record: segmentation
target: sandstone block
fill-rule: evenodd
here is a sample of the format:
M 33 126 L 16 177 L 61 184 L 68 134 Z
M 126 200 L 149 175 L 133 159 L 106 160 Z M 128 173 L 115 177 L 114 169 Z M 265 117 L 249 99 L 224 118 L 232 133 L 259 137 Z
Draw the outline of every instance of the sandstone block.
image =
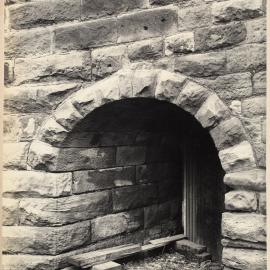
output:
M 266 64 L 266 49 L 265 44 L 245 44 L 247 45 L 242 45 L 234 48 L 227 51 L 227 69 L 229 73 L 242 72 L 248 71 L 255 72 L 265 68 Z M 256 57 L 253 56 L 256 55 Z
M 255 74 L 254 75 L 252 80 L 253 82 L 253 89 L 254 93 L 259 94 L 265 94 L 266 92 L 266 72 L 264 71 L 260 72 L 259 72 Z
M 125 15 L 119 16 L 118 21 L 118 43 L 125 42 L 140 40 L 155 37 L 166 34 L 174 34 L 177 30 L 177 20 L 178 22 L 177 14 L 177 10 L 173 6 L 164 7 L 148 10 Z
M 245 141 L 244 141 L 236 145 L 226 149 L 219 152 L 219 155 L 223 169 L 227 172 L 239 170 L 243 170 L 252 168 L 256 166 L 252 148 L 249 142 Z
M 72 177 L 71 173 L 49 173 L 33 171 L 4 171 L 3 174 L 3 184 L 2 186 L 3 196 L 8 197 L 58 197 L 63 196 L 70 195 L 71 191 Z
M 117 187 L 133 185 L 135 182 L 135 167 L 118 167 L 120 168 L 104 169 L 100 170 L 78 171 L 73 172 L 73 193 L 81 193 L 85 192 L 112 188 Z
M 2 224 L 3 226 L 7 226 L 18 225 L 19 223 L 19 210 L 18 212 L 19 206 L 19 200 L 15 199 L 6 198 L 2 198 Z
M 257 243 L 245 241 L 239 240 L 233 240 L 225 238 L 221 240 L 221 242 L 223 247 L 241 248 L 243 248 L 265 250 L 266 250 L 266 243 Z
M 225 206 L 226 210 L 233 211 L 246 211 L 250 212 L 251 211 L 255 211 L 257 208 L 257 198 L 255 192 L 247 191 L 231 191 L 225 194 Z
M 253 146 L 256 158 L 257 163 L 259 167 L 266 168 L 266 145 L 263 143 L 253 143 Z
M 242 23 L 233 23 L 227 25 L 208 27 L 210 28 L 202 28 L 195 30 L 194 34 L 195 44 L 195 49 L 202 51 L 212 49 L 220 48 L 240 43 L 241 41 L 245 40 L 247 33 L 245 25 Z
M 216 94 L 211 94 L 205 101 L 201 106 L 197 112 L 195 116 L 196 118 L 201 124 L 204 128 L 211 128 L 215 126 L 222 120 L 227 118 L 230 114 L 229 110 L 226 105 L 222 102 Z
M 209 132 L 214 140 L 215 144 L 218 149 L 221 149 L 229 147 L 239 143 L 245 139 L 246 138 L 245 131 L 240 120 L 235 117 L 231 118 L 223 121 L 213 129 Z
M 258 191 L 264 191 L 266 187 L 266 177 L 265 170 L 261 169 L 253 169 L 255 170 L 251 170 L 239 172 L 229 173 L 225 175 L 224 180 L 225 184 L 228 185 L 233 188 L 242 189 L 248 189 Z
M 80 19 L 80 3 L 76 0 L 58 0 L 53 2 L 51 1 L 45 1 L 29 2 L 24 4 L 11 6 L 8 10 L 9 14 L 10 21 L 9 21 L 11 28 L 16 29 L 27 28 L 39 26 L 43 26 L 49 24 L 56 23 L 60 21 L 66 21 Z
M 265 192 L 261 192 L 258 194 L 259 200 L 259 210 L 261 214 L 266 215 L 266 210 L 267 212 L 266 206 L 267 208 L 266 194 Z
M 223 213 L 222 222 L 222 235 L 228 238 L 236 240 L 243 240 L 253 242 L 266 242 L 266 217 L 262 215 L 257 214 L 229 213 Z
M 228 248 L 224 248 L 223 251 L 223 256 L 222 261 L 225 265 L 233 268 L 237 267 L 238 269 L 245 270 L 261 270 L 266 269 L 266 253 L 267 252 L 258 250 L 242 249 Z
M 124 212 L 116 214 L 106 215 L 108 216 L 99 217 L 91 221 L 92 241 L 97 241 L 103 239 L 120 234 L 130 232 L 138 229 L 143 226 L 143 209 L 134 210 L 129 212 Z
M 230 1 L 214 3 L 212 6 L 212 14 L 216 22 L 226 22 L 236 20 L 240 20 L 252 18 L 255 18 L 263 14 L 263 5 L 262 0 L 228 0 Z
M 76 195 L 66 197 L 58 198 L 47 198 L 49 199 L 41 198 L 30 198 L 32 199 L 25 198 L 21 199 L 19 207 L 20 224 L 25 225 L 34 226 L 32 225 L 43 226 L 48 225 L 55 226 L 67 224 L 90 219 L 109 213 L 111 209 L 110 204 L 110 197 L 108 191 L 104 191 L 102 192 L 98 192 L 86 194 Z
M 163 43 L 162 39 L 158 38 L 157 39 L 153 39 L 140 41 L 133 43 L 132 44 L 128 46 L 128 56 L 130 60 L 150 59 L 160 58 L 163 54 Z
M 246 39 L 246 43 L 259 43 L 266 42 L 266 18 L 264 17 L 265 18 L 260 18 L 255 20 L 251 20 L 246 22 L 247 35 Z
M 145 162 L 145 150 L 146 150 L 144 146 L 119 146 L 121 147 L 117 147 L 116 156 L 116 163 L 118 166 L 125 165 L 137 165 L 141 164 Z
M 253 117 L 257 115 L 262 115 L 266 114 L 266 100 L 265 96 L 261 96 L 257 97 L 253 97 L 248 99 L 243 100 L 242 105 L 242 111 L 243 115 L 249 117 Z
M 55 36 L 55 48 L 58 50 L 86 49 L 95 46 L 99 45 L 100 46 L 114 43 L 116 40 L 116 19 L 103 19 L 97 20 L 90 22 L 83 22 L 75 23 L 58 27 L 54 30 Z
M 174 53 L 185 53 L 194 52 L 195 50 L 194 33 L 192 32 L 182 32 L 182 33 L 171 36 L 166 38 L 165 41 L 165 53 L 166 55 L 170 55 Z
M 187 75 L 198 77 L 203 77 L 221 75 L 225 73 L 226 60 L 225 53 L 221 52 L 213 52 L 211 53 L 199 54 L 183 56 L 176 58 L 175 63 L 175 71 L 178 71 Z

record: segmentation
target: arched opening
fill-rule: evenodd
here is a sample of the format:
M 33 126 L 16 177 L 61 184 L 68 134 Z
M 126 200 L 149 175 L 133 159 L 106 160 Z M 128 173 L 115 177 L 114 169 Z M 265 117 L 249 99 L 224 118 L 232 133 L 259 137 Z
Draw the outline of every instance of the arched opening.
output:
M 184 232 L 190 240 L 200 244 L 206 245 L 214 260 L 221 260 L 221 214 L 223 210 L 224 196 L 223 172 L 214 143 L 207 130 L 203 128 L 193 116 L 171 103 L 150 98 L 131 98 L 112 102 L 97 108 L 76 125 L 74 129 L 70 132 L 61 146 L 59 159 L 70 149 L 75 153 L 69 152 L 70 160 L 65 160 L 67 168 L 70 162 L 74 174 L 73 193 L 77 194 L 107 190 L 111 191 L 111 209 L 108 214 L 142 210 L 141 225 L 144 234 L 143 241 Z M 97 160 L 79 160 L 75 161 L 72 157 L 76 158 L 75 151 L 85 149 L 93 148 L 101 150 L 97 154 Z M 108 228 L 103 231 L 100 223 L 93 224 L 100 227 L 97 233 L 92 232 L 95 240 L 110 238 L 114 233 L 119 234 L 127 232 L 117 229 L 112 232 Z

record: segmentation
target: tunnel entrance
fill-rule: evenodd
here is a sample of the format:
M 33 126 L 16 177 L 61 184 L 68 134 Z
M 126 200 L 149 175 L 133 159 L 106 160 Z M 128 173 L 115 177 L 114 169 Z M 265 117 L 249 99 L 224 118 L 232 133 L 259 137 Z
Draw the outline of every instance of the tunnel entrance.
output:
M 200 244 L 206 245 L 214 260 L 219 261 L 221 257 L 221 216 L 223 209 L 224 199 L 223 172 L 214 143 L 207 130 L 203 128 L 193 116 L 171 103 L 148 98 L 132 98 L 109 103 L 96 109 L 81 121 L 68 136 L 62 146 L 64 148 L 87 148 L 114 149 L 113 160 L 84 174 L 80 173 L 74 179 L 75 193 L 93 192 L 98 190 L 109 189 L 111 194 L 112 213 L 121 213 L 129 211 L 143 210 L 143 216 L 141 220 L 143 232 L 143 241 L 184 232 L 190 240 Z M 113 234 L 105 232 L 98 235 L 96 240 L 105 239 Z M 114 184 L 109 186 L 107 177 L 113 178 Z M 116 229 L 117 234 L 126 233 L 126 231 Z

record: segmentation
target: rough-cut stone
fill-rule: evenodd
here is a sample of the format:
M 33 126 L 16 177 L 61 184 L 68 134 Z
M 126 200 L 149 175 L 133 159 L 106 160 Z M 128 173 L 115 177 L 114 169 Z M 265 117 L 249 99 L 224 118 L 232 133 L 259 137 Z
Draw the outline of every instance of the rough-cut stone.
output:
M 18 225 L 19 223 L 19 211 L 18 213 L 19 205 L 19 200 L 16 199 L 2 198 L 2 224 L 3 226 L 7 226 Z
M 244 141 L 236 145 L 226 149 L 219 152 L 219 155 L 223 169 L 227 172 L 248 169 L 256 166 L 253 151 L 251 146 L 249 142 L 248 141 Z
M 259 202 L 259 210 L 261 214 L 266 215 L 266 206 L 267 208 L 266 202 L 267 204 L 266 197 L 266 193 L 264 192 L 260 192 L 259 194 L 258 192 Z
M 144 146 L 119 146 L 121 147 L 117 147 L 116 156 L 116 164 L 119 165 L 137 165 L 141 164 L 145 162 L 145 152 L 146 150 Z
M 50 54 L 51 50 L 51 35 L 50 30 L 43 28 L 45 29 L 31 29 L 13 32 L 10 32 L 5 38 L 5 55 L 12 57 L 20 57 L 28 55 L 41 55 L 46 54 L 46 55 Z
M 235 117 L 233 117 L 229 119 L 221 122 L 220 124 L 210 131 L 210 133 L 214 141 L 217 148 L 220 149 L 226 148 L 234 145 L 237 144 L 246 139 L 245 131 L 240 120 Z
M 54 255 L 68 250 L 72 248 L 76 248 L 90 242 L 90 221 L 84 221 L 86 222 L 75 223 L 75 224 L 59 227 L 47 227 L 3 226 L 2 228 L 2 232 L 4 247 L 3 252 L 10 254 L 18 254 L 16 253 L 25 254 L 50 255 Z
M 261 169 L 253 169 L 255 170 L 251 170 L 239 172 L 229 173 L 225 175 L 224 180 L 225 184 L 228 185 L 233 188 L 242 189 L 248 189 L 260 191 L 265 191 L 266 185 L 266 175 L 265 170 Z
M 195 45 L 195 50 L 199 50 L 201 51 L 220 48 L 237 44 L 246 39 L 246 29 L 244 23 L 238 23 L 227 24 L 229 25 L 216 26 L 205 28 L 196 29 L 194 33 Z
M 117 37 L 116 32 L 117 28 L 116 27 L 116 19 L 103 19 L 87 22 L 81 22 L 57 27 L 54 31 L 55 35 L 55 49 L 59 50 L 86 49 L 90 47 L 111 44 L 115 42 Z
M 244 42 L 249 43 L 259 43 L 266 42 L 266 19 L 265 17 L 259 19 L 247 21 L 245 24 L 246 24 L 247 34 L 246 41 Z
M 98 49 L 93 50 L 92 53 L 92 74 L 94 78 L 95 79 L 99 79 L 107 76 L 117 71 L 123 67 L 126 53 L 127 47 L 123 45 L 115 47 L 109 47 Z
M 228 238 L 236 240 L 243 240 L 253 242 L 266 242 L 266 216 L 256 214 L 232 213 L 223 213 L 222 222 L 222 235 Z
M 166 7 L 158 8 L 150 10 L 138 12 L 132 14 L 128 14 L 119 16 L 118 21 L 118 43 L 122 42 L 126 42 L 140 40 L 148 38 L 155 37 L 165 34 L 174 34 L 177 30 L 177 22 L 178 20 L 177 9 L 172 6 L 168 6 Z
M 2 188 L 3 196 L 16 197 L 56 197 L 70 195 L 71 191 L 72 177 L 71 173 L 49 173 L 33 171 L 4 171 L 3 174 Z
M 258 17 L 259 16 L 263 14 L 263 5 L 262 0 L 228 0 L 230 1 L 225 1 L 214 3 L 213 2 L 212 9 L 212 13 L 215 21 L 218 22 L 226 22 L 236 20 L 240 20 Z
M 253 82 L 253 89 L 254 93 L 259 94 L 265 94 L 266 92 L 266 72 L 264 71 L 260 72 L 259 72 L 255 74 L 254 75 L 252 80 Z
M 195 114 L 200 107 L 210 94 L 210 91 L 204 87 L 198 84 L 191 81 L 188 81 L 180 93 L 176 101 L 176 104 L 185 110 L 193 114 Z
M 216 94 L 211 94 L 205 101 L 201 106 L 197 112 L 195 116 L 196 118 L 201 124 L 204 128 L 211 128 L 215 126 L 222 120 L 227 118 L 230 114 L 230 113 L 227 107 L 219 98 Z
M 262 119 L 262 129 L 261 133 L 262 131 L 261 135 L 261 139 L 264 144 L 266 144 L 266 128 L 267 130 L 266 123 L 266 119 Z
M 80 19 L 80 2 L 76 0 L 58 0 L 54 1 L 43 1 L 31 2 L 19 5 L 10 6 L 8 10 L 9 14 L 9 19 L 10 27 L 14 29 L 28 28 L 38 26 L 42 26 L 48 24 L 56 23 L 60 21 L 66 21 Z
M 79 171 L 73 172 L 73 193 L 81 193 L 98 190 L 114 188 L 114 187 L 129 186 L 135 184 L 135 167 L 121 167 L 117 168 L 99 170 Z
M 91 219 L 97 216 L 104 215 L 111 211 L 109 191 L 104 191 L 102 192 L 98 192 L 86 194 L 69 196 L 60 198 L 51 198 L 47 199 L 45 198 L 24 198 L 20 200 L 19 210 L 20 224 L 33 226 L 34 225 L 42 226 L 49 225 L 60 225 L 72 223 L 85 220 Z
M 243 100 L 242 105 L 242 111 L 243 115 L 249 117 L 253 117 L 257 115 L 265 115 L 266 113 L 266 97 L 264 96 L 260 96 L 258 97 L 253 97 Z
M 232 115 L 240 117 L 238 116 L 241 115 L 242 107 L 242 102 L 239 100 L 234 100 L 230 103 L 229 107 L 231 111 Z
M 242 45 L 229 50 L 226 52 L 227 58 L 227 72 L 232 73 L 250 71 L 254 73 L 256 71 L 260 71 L 261 69 L 265 69 L 266 63 L 266 48 L 265 44 L 245 44 L 247 45 Z M 253 56 L 256 55 L 256 57 Z
M 225 73 L 226 64 L 226 60 L 225 53 L 223 52 L 210 52 L 212 53 L 198 54 L 183 56 L 179 57 L 175 59 L 175 71 L 178 71 L 187 75 L 198 77 L 203 77 L 221 75 Z
M 157 99 L 166 100 L 172 102 L 178 97 L 183 87 L 186 80 L 186 77 L 181 75 L 174 74 L 170 72 L 165 71 L 161 71 L 158 75 L 157 78 L 155 96 Z
M 257 208 L 257 198 L 255 192 L 247 191 L 231 191 L 225 194 L 225 209 L 231 211 L 255 211 Z
M 266 255 L 266 251 L 254 250 L 246 249 L 224 248 L 223 251 L 222 261 L 224 265 L 234 269 L 247 270 L 265 270 L 267 261 Z
M 130 11 L 134 9 L 140 8 L 144 8 L 148 6 L 148 1 L 144 0 L 137 0 L 133 1 L 127 0 L 119 0 L 115 1 L 105 0 L 100 0 L 96 1 L 90 0 L 83 0 L 82 3 L 82 18 L 85 19 L 95 18 L 103 16 L 106 16 L 111 15 L 109 16 L 120 14 L 118 13 Z
M 185 53 L 194 52 L 195 50 L 194 33 L 192 32 L 182 32 L 182 33 L 171 36 L 166 38 L 165 41 L 165 55 L 171 55 L 175 53 Z
M 138 229 L 143 226 L 143 208 L 138 210 L 134 210 L 129 212 L 124 212 L 116 214 L 106 215 L 108 216 L 99 217 L 91 221 L 92 241 L 96 241 L 114 236 L 119 234 L 124 233 L 130 232 Z
M 266 168 L 266 145 L 264 143 L 260 142 L 261 143 L 253 143 L 253 146 L 256 158 L 257 164 L 259 167 Z
M 13 82 L 14 80 L 14 60 L 5 60 L 4 65 L 4 80 L 5 84 L 8 84 Z
M 140 41 L 133 43 L 132 44 L 128 46 L 128 56 L 130 60 L 150 59 L 160 58 L 163 54 L 163 43 L 162 39 L 158 38 L 157 39 L 153 39 Z
M 221 242 L 222 246 L 226 247 L 239 248 L 257 249 L 266 250 L 266 243 L 257 243 L 245 241 L 239 240 L 233 240 L 226 238 L 225 238 L 221 240 Z

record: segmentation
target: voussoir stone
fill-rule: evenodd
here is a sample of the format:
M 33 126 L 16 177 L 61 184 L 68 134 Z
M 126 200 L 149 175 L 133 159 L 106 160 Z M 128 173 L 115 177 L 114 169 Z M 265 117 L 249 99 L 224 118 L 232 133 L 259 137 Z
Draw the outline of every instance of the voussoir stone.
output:
M 257 214 L 249 213 L 231 213 L 225 212 L 227 213 L 223 213 L 222 222 L 222 235 L 228 238 L 236 240 L 243 240 L 253 242 L 266 242 L 266 216 Z
M 255 211 L 257 208 L 257 198 L 255 192 L 249 191 L 241 191 L 235 190 L 229 192 L 225 194 L 225 208 L 226 210 L 235 211 Z

